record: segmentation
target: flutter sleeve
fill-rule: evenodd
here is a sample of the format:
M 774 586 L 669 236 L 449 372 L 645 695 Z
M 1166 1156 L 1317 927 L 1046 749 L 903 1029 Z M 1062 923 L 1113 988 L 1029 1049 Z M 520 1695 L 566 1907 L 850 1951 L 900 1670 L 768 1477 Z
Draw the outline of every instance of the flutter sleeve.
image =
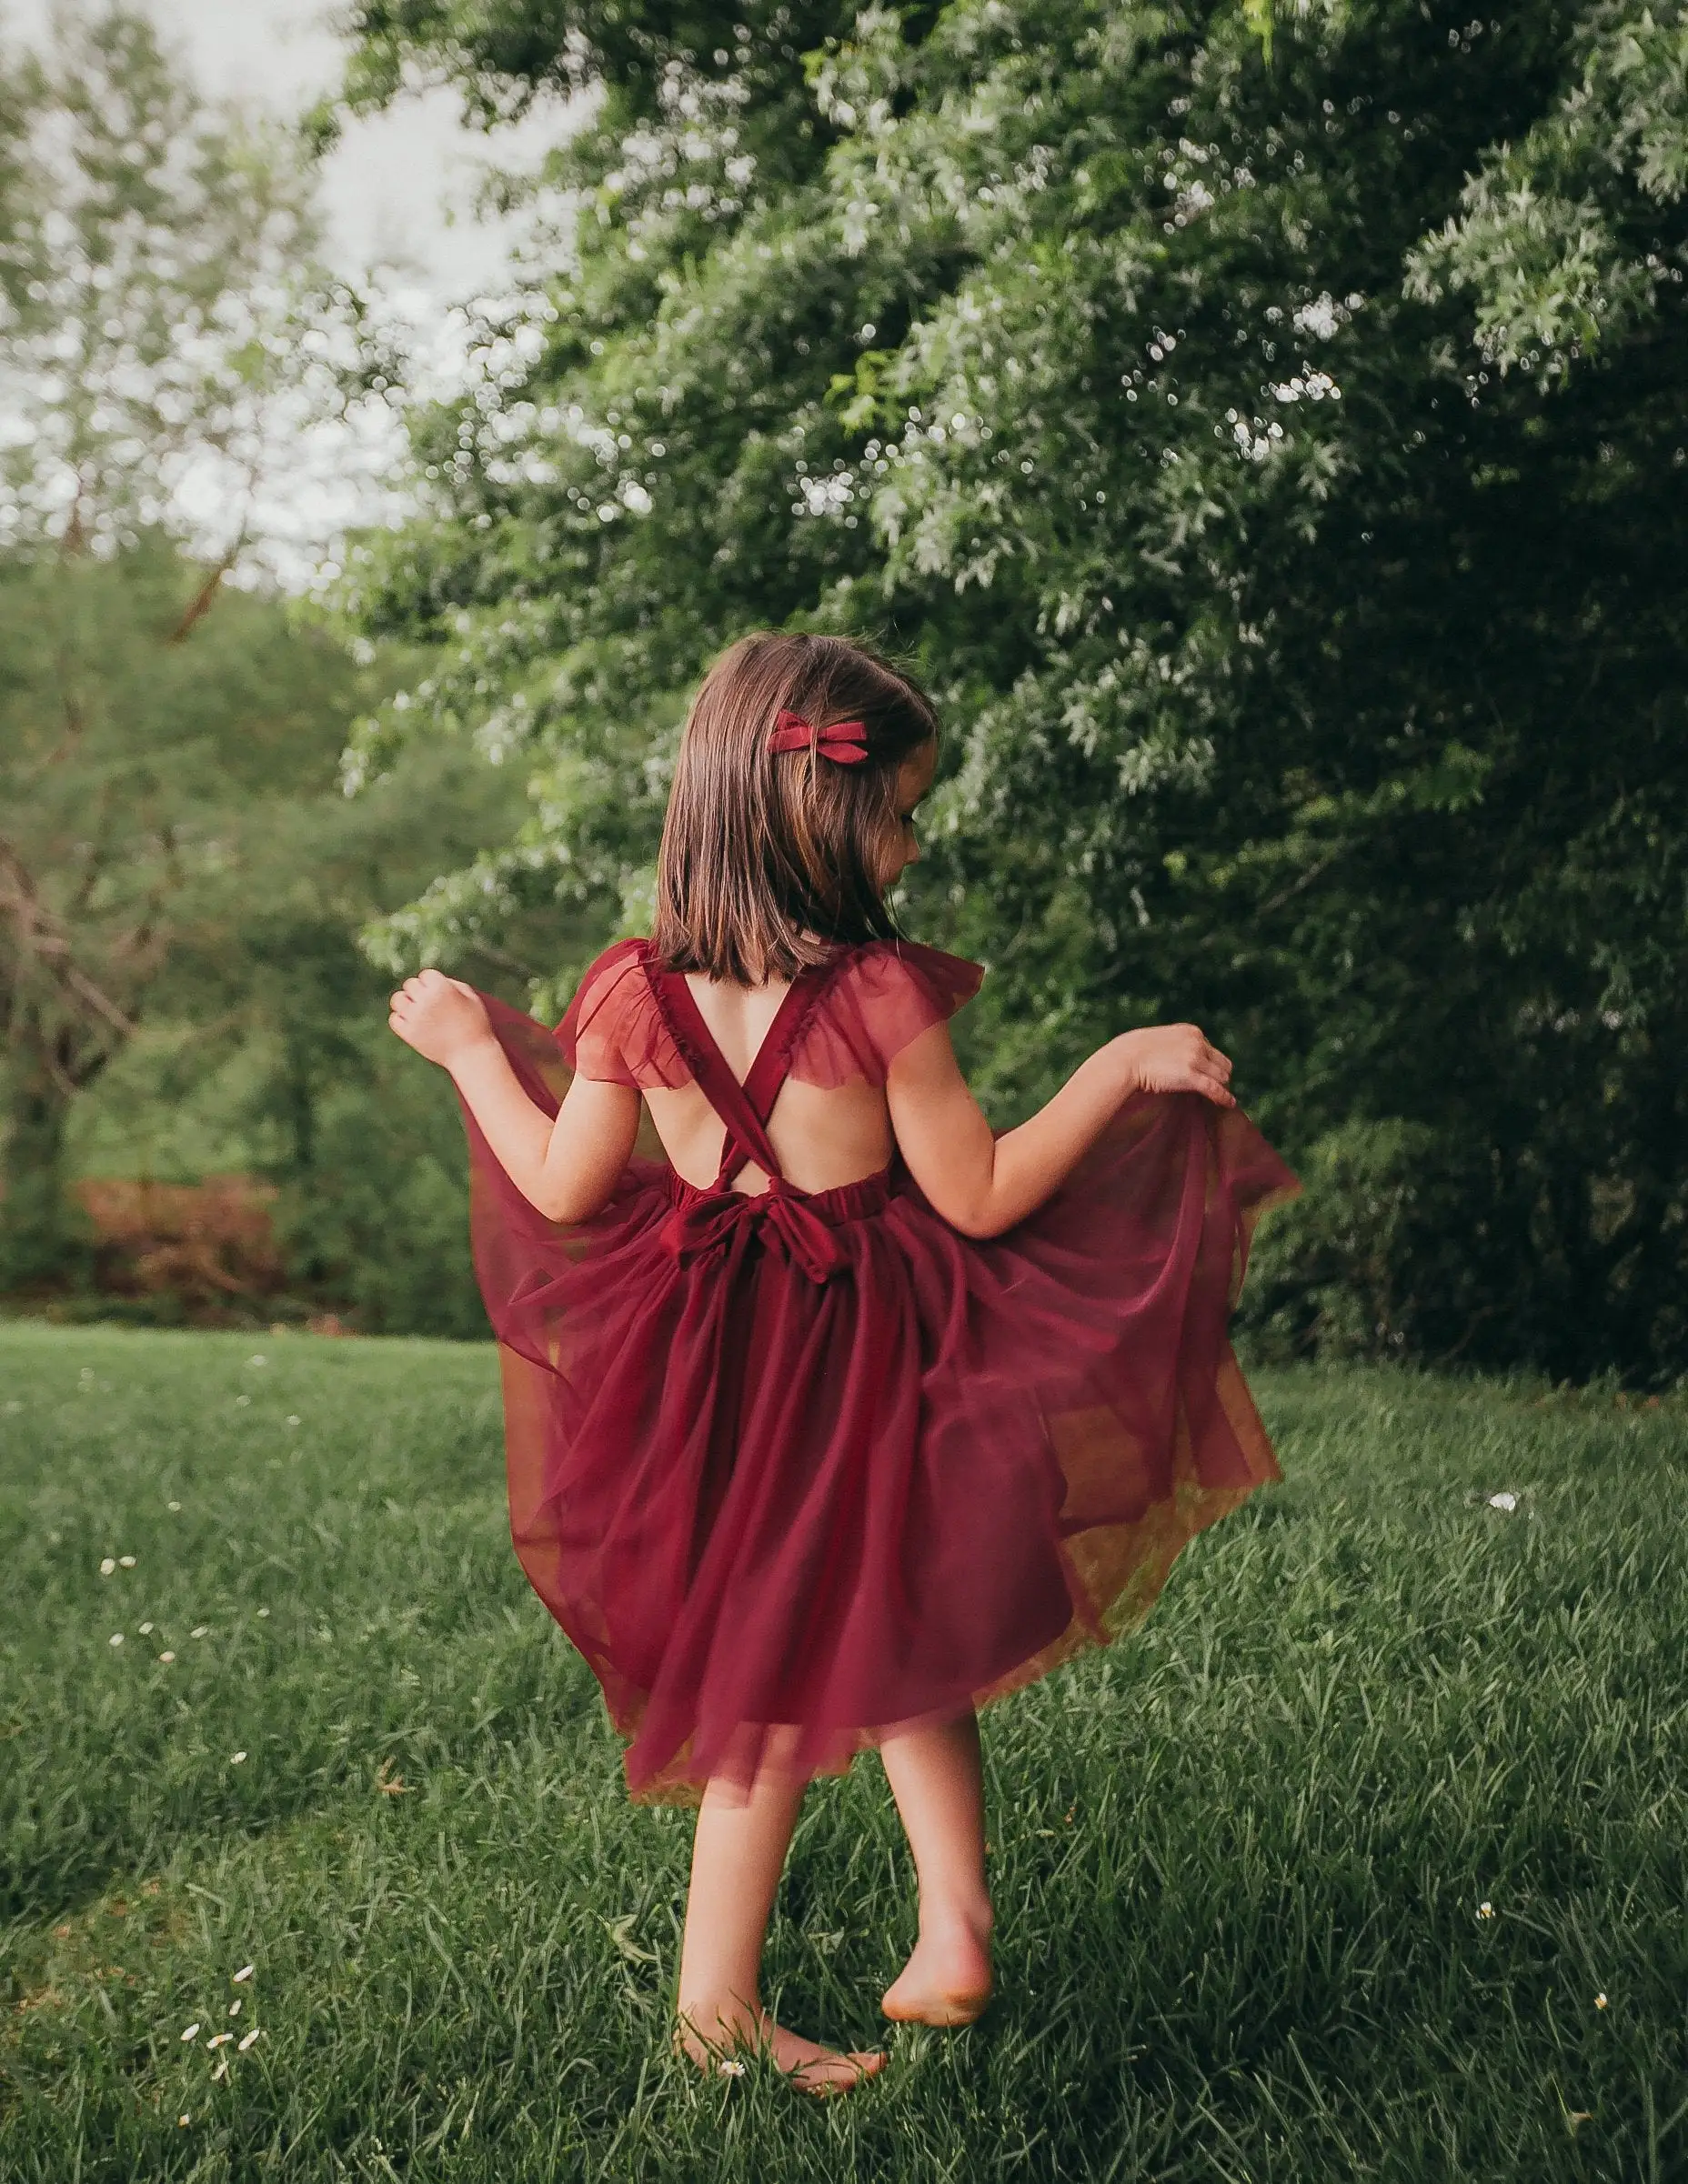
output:
M 615 1083 L 640 1090 L 654 1087 L 674 1088 L 690 1081 L 691 1072 L 659 1014 L 644 967 L 646 942 L 633 938 L 614 944 L 589 967 L 554 1037 L 570 1070 L 591 1080 Z
M 894 1057 L 932 1025 L 946 1021 L 976 995 L 985 975 L 981 966 L 915 942 L 875 942 L 859 949 L 830 983 L 793 1048 L 789 1073 L 801 1081 L 829 1088 L 857 1081 L 882 1087 Z

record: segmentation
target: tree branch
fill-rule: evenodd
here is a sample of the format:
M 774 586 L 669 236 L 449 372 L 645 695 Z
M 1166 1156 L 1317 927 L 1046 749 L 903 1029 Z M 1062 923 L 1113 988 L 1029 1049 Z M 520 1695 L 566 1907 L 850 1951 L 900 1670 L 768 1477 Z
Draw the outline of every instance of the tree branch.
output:
M 19 927 L 21 949 L 35 957 L 62 989 L 73 996 L 92 1015 L 103 1020 L 126 1039 L 135 1037 L 139 1026 L 74 962 L 70 943 L 49 909 L 43 904 L 31 875 L 13 847 L 0 837 L 0 908 L 11 913 Z
M 209 611 L 215 601 L 223 580 L 234 565 L 246 540 L 247 533 L 246 522 L 244 517 L 239 531 L 224 554 L 209 571 L 167 640 L 173 646 L 185 643 L 196 625 Z

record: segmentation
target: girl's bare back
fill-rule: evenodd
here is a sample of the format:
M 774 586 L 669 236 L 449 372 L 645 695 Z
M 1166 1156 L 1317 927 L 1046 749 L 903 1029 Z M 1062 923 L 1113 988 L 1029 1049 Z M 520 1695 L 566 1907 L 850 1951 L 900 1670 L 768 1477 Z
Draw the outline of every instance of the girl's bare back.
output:
M 820 1192 L 877 1174 L 889 1164 L 895 1145 L 884 1089 L 860 1081 L 828 1088 L 789 1078 L 782 1087 L 768 1123 L 769 1135 L 787 1180 L 805 1192 Z M 686 980 L 706 1025 L 734 1076 L 743 1082 L 789 987 L 785 980 L 748 987 L 690 974 Z M 696 1081 L 676 1089 L 647 1088 L 645 1095 L 654 1126 L 674 1168 L 687 1182 L 707 1188 L 718 1172 L 725 1126 Z M 733 1188 L 756 1195 L 767 1189 L 768 1177 L 760 1167 L 749 1163 L 734 1180 Z

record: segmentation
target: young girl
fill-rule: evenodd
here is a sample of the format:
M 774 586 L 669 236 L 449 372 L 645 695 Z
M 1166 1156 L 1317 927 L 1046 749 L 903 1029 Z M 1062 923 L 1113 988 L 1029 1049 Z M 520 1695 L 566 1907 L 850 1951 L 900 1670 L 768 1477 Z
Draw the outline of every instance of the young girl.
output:
M 807 2090 L 833 2091 L 879 2069 L 881 2052 L 835 2053 L 772 2022 L 759 1999 L 764 1932 L 807 1778 L 877 1746 L 914 1857 L 919 1939 L 881 2005 L 888 2018 L 951 2027 L 977 2018 L 992 1989 L 977 1708 L 1142 1618 L 1185 1542 L 1280 1472 L 1225 1337 L 1253 1216 L 1294 1179 L 1235 1106 L 1229 1061 L 1189 1024 L 1131 1031 L 1099 1049 L 1030 1122 L 995 1137 L 958 1069 L 946 1021 L 980 987 L 980 967 L 899 938 L 884 898 L 916 851 L 913 816 L 935 773 L 937 720 L 915 684 L 860 646 L 833 637 L 763 634 L 738 642 L 709 671 L 685 725 L 661 846 L 655 935 L 614 945 L 592 965 L 556 1033 L 432 970 L 393 996 L 393 1030 L 456 1080 L 472 1146 L 477 1268 L 502 1352 L 513 1539 L 530 1582 L 599 1678 L 636 1797 L 700 1799 L 679 1977 L 678 2039 L 705 2069 L 760 2048 Z

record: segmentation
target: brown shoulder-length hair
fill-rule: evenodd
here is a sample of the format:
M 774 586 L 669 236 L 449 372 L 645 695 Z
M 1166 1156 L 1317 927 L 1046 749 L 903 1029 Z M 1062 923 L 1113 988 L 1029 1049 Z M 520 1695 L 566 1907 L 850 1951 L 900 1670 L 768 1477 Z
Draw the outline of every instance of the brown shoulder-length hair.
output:
M 834 943 L 894 937 L 897 927 L 883 898 L 899 828 L 895 786 L 901 766 L 938 733 L 932 703 L 910 677 L 859 643 L 831 636 L 765 632 L 742 637 L 713 665 L 698 692 L 683 730 L 658 857 L 654 952 L 664 967 L 750 985 L 788 977 L 825 958 Z M 773 753 L 769 744 L 781 710 L 797 714 L 814 729 L 859 720 L 866 731 L 866 760 L 843 765 L 809 747 Z

